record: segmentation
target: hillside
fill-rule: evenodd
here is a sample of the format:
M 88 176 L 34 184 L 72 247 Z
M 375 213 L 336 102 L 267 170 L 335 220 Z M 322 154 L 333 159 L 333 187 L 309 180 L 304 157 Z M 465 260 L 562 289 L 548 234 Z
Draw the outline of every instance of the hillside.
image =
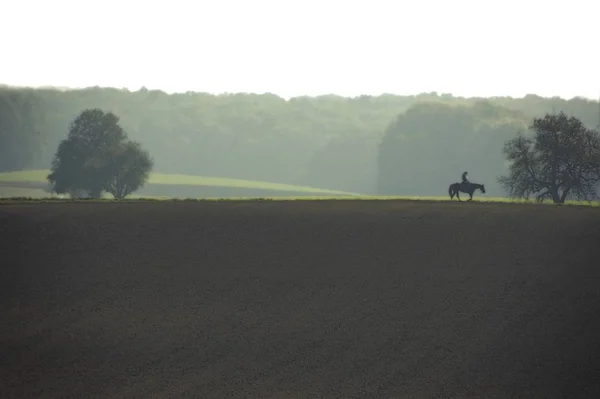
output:
M 199 198 L 212 197 L 241 197 L 282 196 L 304 196 L 327 195 L 345 196 L 358 194 L 340 191 L 301 186 L 290 185 L 268 182 L 201 176 L 181 175 L 158 173 L 152 173 L 146 185 L 134 194 L 138 197 Z M 50 195 L 46 190 L 48 186 L 46 178 L 49 172 L 48 170 L 30 170 L 24 171 L 0 173 L 0 197 L 46 197 Z
M 586 207 L 392 201 L 88 203 L 0 204 L 0 240 L 3 244 L 3 259 L 13 259 L 0 267 L 0 351 L 2 355 L 0 389 L 3 397 L 204 397 L 341 397 L 600 398 L 600 340 L 600 292 L 598 288 L 600 246 L 600 209 Z

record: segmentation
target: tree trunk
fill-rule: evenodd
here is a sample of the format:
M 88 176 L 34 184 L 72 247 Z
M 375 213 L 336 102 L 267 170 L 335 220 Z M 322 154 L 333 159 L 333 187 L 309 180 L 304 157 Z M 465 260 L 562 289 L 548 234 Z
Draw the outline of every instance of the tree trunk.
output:
M 120 184 L 120 182 L 116 182 L 118 183 L 115 186 L 115 194 L 114 194 L 116 199 L 120 200 L 124 199 L 126 195 L 126 191 L 125 186 L 124 184 Z
M 558 187 L 554 186 L 548 188 L 548 192 L 549 192 L 551 196 L 553 201 L 555 204 L 560 203 L 561 198 L 558 192 Z
M 561 196 L 560 201 L 561 204 L 564 203 L 570 191 L 570 187 L 566 187 Z

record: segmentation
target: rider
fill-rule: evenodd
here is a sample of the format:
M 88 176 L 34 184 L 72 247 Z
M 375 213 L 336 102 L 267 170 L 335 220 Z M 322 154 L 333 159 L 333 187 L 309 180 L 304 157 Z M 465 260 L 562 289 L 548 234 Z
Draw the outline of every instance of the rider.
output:
M 466 184 L 469 183 L 468 179 L 466 177 L 468 173 L 466 170 L 464 173 L 463 171 L 462 178 L 462 184 Z

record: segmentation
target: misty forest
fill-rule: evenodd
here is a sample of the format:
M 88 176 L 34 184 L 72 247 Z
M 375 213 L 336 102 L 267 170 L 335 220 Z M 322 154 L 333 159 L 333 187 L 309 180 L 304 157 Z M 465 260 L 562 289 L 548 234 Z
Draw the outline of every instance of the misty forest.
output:
M 0 172 L 34 169 L 49 169 L 60 142 L 66 138 L 69 126 L 83 110 L 95 108 L 114 113 L 129 138 L 144 147 L 153 159 L 153 172 L 245 179 L 306 186 L 370 195 L 395 195 L 434 196 L 445 195 L 449 183 L 460 181 L 462 172 L 467 171 L 470 181 L 485 183 L 488 196 L 501 197 L 508 195 L 497 179 L 510 168 L 503 150 L 506 141 L 529 129 L 533 119 L 548 113 L 560 111 L 577 118 L 589 129 L 596 129 L 599 123 L 598 102 L 581 98 L 569 100 L 528 95 L 523 98 L 462 98 L 446 94 L 428 93 L 412 96 L 386 95 L 349 98 L 334 95 L 285 99 L 273 94 L 224 94 L 188 93 L 172 94 L 143 88 L 137 91 L 97 87 L 77 90 L 33 89 L 2 87 L 0 91 Z

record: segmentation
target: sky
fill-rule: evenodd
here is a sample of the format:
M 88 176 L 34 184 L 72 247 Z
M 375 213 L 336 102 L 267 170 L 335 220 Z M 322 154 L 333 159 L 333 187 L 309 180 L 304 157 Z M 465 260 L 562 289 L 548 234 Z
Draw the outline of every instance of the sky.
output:
M 101 1 L 33 0 L 0 0 L 0 33 L 3 55 L 0 64 L 0 83 L 20 86 L 103 87 L 159 89 L 168 92 L 197 91 L 215 93 L 233 92 L 274 93 L 284 97 L 330 94 L 346 96 L 434 92 L 465 96 L 506 96 L 521 97 L 529 93 L 567 98 L 578 96 L 598 99 L 600 92 L 600 0 L 530 0 L 451 0 L 345 0 L 175 0 L 161 1 L 105 0 Z

